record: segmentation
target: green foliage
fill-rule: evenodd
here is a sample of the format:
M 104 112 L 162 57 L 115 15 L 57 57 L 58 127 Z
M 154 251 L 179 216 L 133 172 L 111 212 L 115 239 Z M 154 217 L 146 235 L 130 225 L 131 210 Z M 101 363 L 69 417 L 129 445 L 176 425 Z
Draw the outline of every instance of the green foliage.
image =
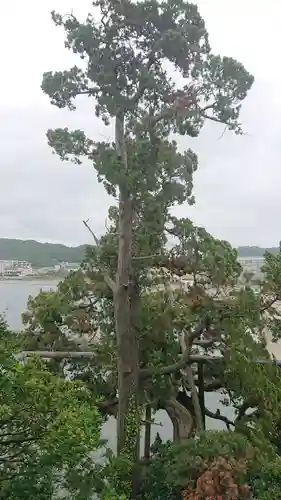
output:
M 236 433 L 220 432 L 208 432 L 203 434 L 198 438 L 188 440 L 185 444 L 177 445 L 170 442 L 166 443 L 158 442 L 154 448 L 154 453 L 150 466 L 146 468 L 141 485 L 140 492 L 140 498 L 146 500 L 169 499 L 178 500 L 182 497 L 181 493 L 184 488 L 193 488 L 196 481 L 207 464 L 211 462 L 214 458 L 221 457 L 230 460 L 234 457 L 238 460 L 245 457 L 249 459 L 254 463 L 255 456 L 253 447 L 249 441 L 244 437 Z
M 167 228 L 177 239 L 170 253 L 164 246 L 165 238 L 146 238 L 141 213 L 139 219 L 135 224 L 134 240 L 138 242 L 134 254 L 137 258 L 134 262 L 135 278 L 140 294 L 135 319 L 139 334 L 140 359 L 141 369 L 156 369 L 155 376 L 147 379 L 141 396 L 142 400 L 150 400 L 156 410 L 166 398 L 176 395 L 181 385 L 186 386 L 186 380 L 181 373 L 167 378 L 156 371 L 165 366 L 170 366 L 177 362 L 181 353 L 179 340 L 184 332 L 197 325 L 199 320 L 206 314 L 210 316 L 212 328 L 210 333 L 206 332 L 203 356 L 221 352 L 223 357 L 220 363 L 209 363 L 204 367 L 205 389 L 223 388 L 232 404 L 237 410 L 237 420 L 236 424 L 239 428 L 255 424 L 257 430 L 262 426 L 265 432 L 272 434 L 278 422 L 280 405 L 279 370 L 272 364 L 262 366 L 256 363 L 257 359 L 269 359 L 265 340 L 266 336 L 274 333 L 276 340 L 280 337 L 280 329 L 274 328 L 279 322 L 278 301 L 280 297 L 279 278 L 280 258 L 269 259 L 265 273 L 265 280 L 254 291 L 248 286 L 239 286 L 239 275 L 241 268 L 236 260 L 237 254 L 227 243 L 216 240 L 204 230 L 193 226 L 189 220 L 172 221 Z M 111 232 L 103 237 L 99 246 L 89 250 L 87 258 L 78 272 L 73 273 L 60 283 L 55 292 L 41 292 L 36 298 L 30 298 L 25 316 L 26 330 L 22 339 L 24 349 L 94 350 L 94 363 L 85 360 L 72 360 L 68 367 L 75 377 L 85 382 L 93 395 L 106 401 L 112 400 L 109 413 L 113 411 L 117 387 L 116 348 L 113 295 L 104 282 L 103 273 L 98 269 L 105 269 L 113 278 L 117 259 L 116 239 Z M 189 288 L 182 282 L 174 289 L 172 301 L 168 287 L 186 275 L 190 276 Z M 150 254 L 159 251 L 155 258 L 139 260 L 138 256 L 143 255 L 145 249 Z M 197 355 L 199 346 L 194 345 L 190 354 Z M 156 225 L 156 235 L 161 234 Z
M 136 399 L 131 397 L 129 401 L 129 407 L 128 412 L 126 416 L 126 426 L 127 428 L 125 445 L 123 454 L 129 456 L 127 457 L 131 457 L 136 446 L 136 443 L 138 443 L 141 425 L 141 409 L 136 403 L 134 399 Z
M 139 356 L 132 352 L 132 359 L 140 359 L 140 382 L 138 389 L 139 410 L 146 401 L 156 410 L 176 402 L 182 413 L 193 415 L 191 410 L 177 400 L 181 389 L 189 402 L 187 392 L 191 387 L 183 365 L 178 365 L 180 357 L 190 363 L 190 356 L 210 356 L 215 352 L 222 355 L 221 363 L 208 363 L 204 369 L 205 388 L 223 388 L 239 411 L 258 386 L 252 376 L 253 387 L 248 385 L 239 393 L 243 372 L 250 370 L 250 362 L 257 356 L 266 356 L 264 335 L 277 319 L 277 312 L 268 308 L 268 300 L 278 275 L 276 271 L 269 285 L 273 263 L 269 261 L 268 288 L 263 283 L 255 295 L 249 286 L 239 286 L 241 267 L 237 262 L 237 252 L 226 242 L 215 239 L 202 228 L 194 226 L 190 220 L 171 217 L 170 211 L 176 204 L 193 203 L 193 175 L 198 166 L 196 154 L 191 149 L 179 153 L 176 142 L 170 140 L 171 132 L 197 138 L 206 120 L 222 123 L 238 134 L 242 132 L 239 120 L 241 105 L 252 85 L 254 79 L 240 63 L 229 57 L 216 56 L 211 51 L 205 24 L 196 6 L 183 0 L 158 2 L 154 0 L 114 2 L 110 0 L 95 0 L 92 12 L 82 24 L 73 14 L 65 16 L 52 12 L 54 24 L 65 28 L 66 47 L 83 60 L 83 70 L 75 66 L 69 70 L 43 74 L 42 89 L 54 105 L 74 110 L 74 98 L 82 94 L 94 99 L 96 115 L 106 123 L 116 120 L 116 134 L 114 142 L 97 142 L 87 137 L 83 131 L 64 128 L 47 131 L 48 143 L 61 159 L 81 163 L 84 157 L 91 161 L 107 192 L 115 198 L 120 193 L 129 203 L 110 209 L 110 227 L 97 246 L 89 250 L 79 272 L 73 274 L 60 284 L 57 291 L 30 299 L 25 317 L 26 331 L 23 341 L 25 348 L 36 345 L 47 348 L 86 350 L 93 351 L 94 363 L 83 360 L 69 362 L 68 369 L 74 379 L 83 380 L 102 410 L 109 415 L 116 412 L 117 390 L 117 343 L 114 313 L 118 296 L 105 286 L 105 276 L 114 280 L 118 258 L 118 236 L 128 249 L 132 244 L 132 268 L 129 283 L 124 283 L 131 305 L 130 327 L 139 344 Z M 130 495 L 132 464 L 122 455 L 108 464 L 107 476 L 113 478 L 105 495 Z M 275 414 L 270 421 L 270 433 L 277 423 L 278 398 L 274 400 L 276 389 L 273 372 L 264 370 L 258 378 L 260 402 L 255 400 L 255 407 L 264 423 L 268 398 Z M 219 452 L 224 449 L 240 454 L 250 426 L 244 419 L 240 438 L 233 434 L 228 446 L 221 441 Z M 125 213 L 132 222 L 133 242 L 120 236 L 119 216 L 124 215 L 127 206 L 132 207 L 132 214 Z M 127 437 L 130 456 L 138 434 L 138 423 L 134 419 L 136 409 L 129 406 L 128 421 L 131 425 Z M 205 327 L 192 343 L 190 334 L 206 316 Z M 265 432 L 265 426 L 256 424 L 256 414 L 251 421 L 254 434 Z M 118 350 L 134 349 L 134 343 L 120 346 L 123 336 L 118 334 Z M 189 468 L 196 457 L 195 441 L 191 443 Z M 210 436 L 210 443 L 206 448 L 210 454 L 217 451 Z M 167 249 L 168 235 L 172 236 L 172 249 Z M 189 276 L 189 285 L 184 287 L 182 276 Z M 252 355 L 244 367 L 243 360 L 249 351 Z M 174 491 L 163 485 L 167 495 Z M 171 71 L 180 78 L 170 78 Z
M 212 108 L 217 119 L 227 114 L 233 126 L 239 113 L 238 102 L 244 99 L 253 82 L 253 77 L 247 73 L 242 65 L 231 58 L 215 56 L 210 53 L 210 47 L 204 21 L 200 15 L 196 6 L 187 2 L 180 1 L 172 5 L 168 2 L 126 2 L 119 5 L 109 1 L 102 2 L 96 1 L 93 5 L 102 13 L 102 22 L 98 21 L 95 15 L 88 15 L 85 23 L 80 23 L 74 15 L 66 16 L 53 12 L 52 16 L 56 25 L 63 26 L 66 32 L 66 46 L 86 61 L 86 70 L 83 72 L 76 67 L 60 73 L 45 73 L 42 86 L 44 92 L 50 96 L 53 103 L 60 107 L 68 106 L 73 110 L 72 99 L 80 93 L 86 93 L 97 98 L 97 114 L 107 121 L 110 116 L 115 116 L 120 109 L 125 109 L 134 114 L 137 109 L 136 92 L 140 100 L 147 100 L 168 98 L 173 86 L 162 63 L 167 58 L 185 78 L 192 78 L 198 81 L 199 90 L 207 101 L 214 97 Z M 200 121 L 200 113 L 193 121 Z M 195 105 L 199 103 L 195 94 Z
M 85 254 L 85 246 L 73 247 L 68 247 L 61 244 L 41 243 L 31 240 L 23 241 L 25 240 L 10 239 L 0 238 L 0 260 L 17 260 L 30 262 L 33 266 L 37 267 L 52 266 L 59 262 L 75 262 L 79 263 L 83 261 Z
M 280 498 L 281 478 L 281 460 L 279 456 L 275 460 L 265 461 L 261 464 L 260 470 L 250 476 L 250 482 L 254 498 L 261 500 L 277 500 Z
M 144 465 L 140 483 L 138 496 L 139 500 L 179 500 L 182 498 L 181 493 L 181 489 L 176 486 L 170 478 L 170 476 L 167 477 L 167 470 L 173 463 L 174 456 L 172 443 L 168 442 L 163 444 L 159 435 L 157 434 L 154 444 L 152 446 L 152 454 L 151 463 L 147 465 Z
M 127 159 L 126 166 L 121 162 L 115 149 L 115 144 L 94 141 L 81 130 L 70 131 L 66 128 L 47 131 L 48 143 L 62 160 L 71 160 L 80 164 L 84 156 L 90 159 L 109 194 L 115 196 L 117 188 L 123 186 L 139 201 L 138 212 L 143 204 L 154 202 L 166 214 L 168 197 L 169 206 L 186 201 L 193 203 L 192 190 L 192 175 L 197 167 L 197 157 L 190 149 L 183 153 L 178 152 L 176 143 L 167 139 L 171 131 L 197 137 L 206 119 L 221 122 L 240 134 L 241 130 L 239 122 L 240 104 L 253 84 L 253 78 L 241 64 L 231 58 L 216 56 L 211 53 L 205 24 L 195 5 L 180 0 L 175 4 L 154 1 L 118 3 L 98 0 L 93 3 L 94 13 L 88 15 L 83 24 L 73 14 L 66 16 L 53 12 L 52 17 L 55 24 L 64 28 L 66 35 L 66 46 L 83 60 L 83 70 L 75 66 L 69 70 L 53 73 L 49 71 L 43 75 L 42 89 L 56 106 L 74 109 L 73 99 L 81 93 L 95 99 L 96 114 L 108 124 L 111 118 L 118 116 L 124 121 Z M 169 76 L 166 63 L 168 59 L 175 71 L 185 79 L 180 89 Z
M 235 432 L 217 431 L 210 431 L 202 434 L 199 438 L 188 440 L 185 444 L 177 445 L 170 443 L 161 445 L 155 460 L 161 460 L 164 469 L 163 474 L 165 474 L 167 483 L 174 487 L 184 487 L 193 486 L 200 472 L 204 468 L 204 464 L 219 456 L 228 459 L 235 457 L 236 459 L 243 458 L 255 459 L 255 451 L 249 441 L 243 436 Z
M 119 190 L 129 193 L 134 205 L 133 232 L 133 277 L 136 293 L 141 296 L 134 321 L 140 333 L 141 363 L 143 367 L 169 362 L 176 359 L 179 353 L 177 341 L 184 324 L 190 328 L 197 320 L 201 311 L 184 314 L 180 325 L 177 317 L 180 309 L 184 307 L 184 298 L 164 315 L 168 295 L 162 292 L 154 299 L 155 288 L 164 280 L 161 268 L 162 257 L 171 261 L 171 255 L 166 248 L 168 227 L 171 222 L 176 237 L 180 239 L 179 246 L 173 247 L 176 255 L 188 246 L 193 249 L 188 257 L 193 276 L 199 279 L 207 278 L 199 291 L 208 282 L 208 286 L 227 286 L 235 280 L 240 269 L 236 262 L 236 254 L 227 243 L 217 241 L 201 228 L 195 228 L 189 220 L 179 221 L 170 217 L 169 211 L 175 204 L 192 203 L 193 174 L 197 168 L 197 155 L 190 150 L 179 152 L 175 141 L 168 140 L 171 131 L 196 137 L 207 119 L 220 122 L 237 132 L 241 132 L 239 120 L 240 106 L 253 82 L 253 78 L 240 63 L 230 58 L 212 55 L 204 21 L 195 5 L 181 0 L 175 3 L 150 1 L 117 3 L 109 0 L 97 1 L 93 4 L 93 11 L 82 24 L 73 14 L 65 16 L 52 12 L 53 23 L 64 28 L 66 36 L 66 47 L 83 59 L 83 70 L 76 66 L 70 70 L 43 74 L 42 89 L 56 106 L 75 109 L 73 101 L 80 93 L 95 99 L 96 115 L 101 117 L 107 125 L 112 118 L 118 118 L 123 127 L 127 162 L 120 161 L 117 143 L 96 142 L 79 130 L 70 131 L 66 128 L 47 131 L 48 143 L 62 160 L 71 160 L 79 164 L 85 156 L 91 161 L 109 194 L 116 196 Z M 102 388 L 106 396 L 116 396 L 116 341 L 114 333 L 114 309 L 112 293 L 105 288 L 103 276 L 105 269 L 112 279 L 116 273 L 117 256 L 118 210 L 111 209 L 111 228 L 87 258 L 80 276 L 84 276 L 84 286 L 80 280 L 81 296 L 67 294 L 60 285 L 57 292 L 48 298 L 41 295 L 34 301 L 29 302 L 30 313 L 26 320 L 27 330 L 26 345 L 40 333 L 40 345 L 51 345 L 49 317 L 54 321 L 59 349 L 69 346 L 82 324 L 77 318 L 82 316 L 89 331 L 99 332 L 100 341 L 97 346 L 87 345 L 97 353 L 96 369 L 81 367 L 81 375 L 93 389 Z M 166 61 L 172 65 L 174 72 L 183 78 L 181 87 L 169 76 Z M 160 385 L 167 390 L 167 384 L 161 376 Z M 147 313 L 153 325 L 144 320 Z M 152 328 L 159 341 L 151 336 Z M 150 394 L 157 401 L 160 395 Z M 154 341 L 154 349 L 147 348 Z M 152 300 L 147 298 L 147 293 L 152 294 Z M 174 390 L 170 386 L 167 394 Z
M 178 361 L 181 351 L 178 339 L 184 331 L 190 330 L 206 312 L 210 315 L 216 336 L 209 346 L 199 348 L 193 344 L 192 354 L 211 355 L 214 351 L 223 355 L 222 362 L 208 363 L 204 369 L 206 390 L 221 387 L 236 410 L 234 422 L 235 433 L 208 433 L 200 437 L 200 441 L 191 439 L 182 447 L 165 447 L 154 456 L 151 464 L 143 469 L 140 493 L 141 500 L 169 499 L 178 500 L 182 487 L 193 483 L 203 469 L 203 462 L 218 456 L 238 459 L 249 453 L 251 457 L 251 465 L 247 471 L 246 482 L 266 500 L 270 494 L 277 499 L 279 460 L 271 443 L 277 444 L 280 426 L 280 371 L 272 364 L 261 366 L 254 362 L 258 359 L 267 359 L 268 354 L 265 348 L 265 333 L 271 330 L 272 321 L 279 317 L 277 306 L 280 299 L 279 277 L 280 257 L 266 259 L 264 281 L 255 290 L 238 284 L 241 268 L 237 262 L 237 253 L 225 242 L 214 239 L 204 230 L 193 225 L 190 220 L 168 219 L 167 228 L 176 240 L 170 253 L 165 247 L 165 233 L 161 235 L 156 223 L 155 233 L 157 240 L 145 236 L 141 212 L 135 224 L 134 239 L 139 244 L 134 247 L 135 256 L 159 251 L 157 257 L 142 261 L 134 260 L 134 267 L 140 294 L 135 320 L 139 331 L 141 369 L 161 369 Z M 73 274 L 60 283 L 56 292 L 42 293 L 30 301 L 24 348 L 30 348 L 38 337 L 39 347 L 94 351 L 94 363 L 85 360 L 73 361 L 68 366 L 74 377 L 84 381 L 105 414 L 116 414 L 117 379 L 116 366 L 116 342 L 114 330 L 113 301 L 112 292 L 105 286 L 102 269 L 106 269 L 109 275 L 114 276 L 117 254 L 115 231 L 116 211 L 112 208 L 110 233 L 104 235 L 99 246 L 88 250 L 87 258 L 78 272 Z M 101 488 L 101 498 L 109 499 L 129 495 L 132 475 L 132 462 L 123 456 L 117 458 L 112 456 L 100 476 L 109 484 L 105 490 Z M 184 375 L 180 372 L 167 377 L 156 371 L 154 376 L 146 380 L 141 395 L 142 401 L 150 401 L 154 410 L 164 406 L 167 399 L 177 395 L 180 387 L 187 387 Z M 180 287 L 174 289 L 172 301 L 168 287 L 186 273 L 190 278 L 190 288 Z M 97 331 L 99 332 L 100 343 L 89 340 Z M 50 325 L 56 325 L 58 329 L 50 338 Z M 54 318 L 48 324 L 47 317 Z
M 139 496 L 141 500 L 173 499 L 177 500 L 182 498 L 181 492 L 183 488 L 192 490 L 200 476 L 214 460 L 218 458 L 225 459 L 227 463 L 231 464 L 233 459 L 246 465 L 240 469 L 236 478 L 242 484 L 249 484 L 255 498 L 266 500 L 270 498 L 278 500 L 280 493 L 280 458 L 275 456 L 274 449 L 267 446 L 263 447 L 257 447 L 244 436 L 236 432 L 214 431 L 208 431 L 195 439 L 191 439 L 179 446 L 169 442 L 164 444 L 160 441 L 156 445 L 150 466 L 145 469 Z
M 1 370 L 0 383 L 0 448 L 1 462 L 0 467 L 1 497 L 18 500 L 36 499 L 49 500 L 59 489 L 72 491 L 72 498 L 79 499 L 84 483 L 86 469 L 81 467 L 87 458 L 88 468 L 90 463 L 92 480 L 99 484 L 99 466 L 94 464 L 90 458 L 90 454 L 101 449 L 100 431 L 103 418 L 93 403 L 89 393 L 81 383 L 65 380 L 51 373 L 45 363 L 36 358 L 23 362 L 17 359 L 14 354 L 14 345 L 8 338 L 10 333 L 5 323 L 1 321 L 0 330 L 0 366 Z M 76 474 L 75 485 L 70 479 Z
M 130 499 L 131 493 L 132 473 L 133 465 L 129 454 L 123 453 L 116 457 L 113 453 L 108 453 L 108 459 L 103 471 L 104 478 L 106 479 L 106 483 L 108 486 L 108 490 L 104 487 L 103 495 L 105 495 L 105 500 L 113 500 L 117 499 L 124 497 L 124 500 Z

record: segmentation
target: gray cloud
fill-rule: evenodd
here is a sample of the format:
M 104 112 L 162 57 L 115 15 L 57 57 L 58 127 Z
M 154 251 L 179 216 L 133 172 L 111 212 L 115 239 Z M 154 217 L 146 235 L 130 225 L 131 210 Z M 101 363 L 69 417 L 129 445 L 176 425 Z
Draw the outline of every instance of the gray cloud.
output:
M 51 152 L 46 143 L 45 132 L 50 127 L 82 128 L 96 140 L 111 138 L 112 130 L 104 128 L 96 118 L 89 100 L 81 100 L 76 113 L 58 110 L 50 105 L 39 89 L 43 70 L 68 67 L 73 61 L 72 56 L 63 49 L 62 37 L 51 25 L 48 13 L 54 5 L 48 0 L 42 3 L 31 0 L 23 10 L 17 28 L 18 38 L 11 42 L 8 56 L 4 50 L 8 27 L 0 33 L 1 60 L 7 78 L 0 81 L 0 236 L 56 241 L 74 244 L 89 242 L 90 238 L 82 224 L 82 219 L 90 217 L 94 228 L 99 234 L 103 231 L 107 210 L 110 200 L 97 182 L 92 166 L 88 163 L 78 166 L 61 162 Z M 281 238 L 281 229 L 278 216 L 281 211 L 281 199 L 279 192 L 281 181 L 280 159 L 281 147 L 281 101 L 280 94 L 281 74 L 277 63 L 281 38 L 281 33 L 277 31 L 281 8 L 275 0 L 266 2 L 273 10 L 266 28 L 264 22 L 265 15 L 262 5 L 247 7 L 244 0 L 200 0 L 198 3 L 206 19 L 215 51 L 239 58 L 256 76 L 256 82 L 244 105 L 242 116 L 245 134 L 242 138 L 223 132 L 223 128 L 214 124 L 206 124 L 199 139 L 179 138 L 180 148 L 192 147 L 199 155 L 200 166 L 195 178 L 196 207 L 180 207 L 175 210 L 177 214 L 188 216 L 217 236 L 228 240 L 233 244 L 275 245 Z M 11 2 L 0 9 L 8 23 L 14 7 Z M 56 8 L 65 12 L 70 10 L 71 0 L 56 1 Z M 32 24 L 36 15 L 40 25 Z M 245 8 L 242 18 L 239 6 Z M 38 44 L 34 48 L 34 36 Z
M 0 136 L 4 138 L 0 143 L 1 170 L 0 199 L 0 231 L 4 237 L 36 238 L 44 240 L 61 241 L 72 244 L 76 244 L 91 240 L 82 223 L 82 219 L 90 217 L 93 225 L 100 234 L 104 228 L 104 221 L 106 216 L 109 200 L 102 187 L 97 181 L 93 166 L 86 162 L 81 166 L 62 162 L 52 153 L 46 142 L 45 133 L 49 126 L 62 126 L 79 127 L 79 114 L 72 114 L 64 112 L 59 116 L 52 108 L 47 110 L 43 109 L 38 112 L 36 109 L 5 111 L 4 119 L 0 121 Z M 94 125 L 93 130 L 98 129 L 99 123 L 91 115 Z

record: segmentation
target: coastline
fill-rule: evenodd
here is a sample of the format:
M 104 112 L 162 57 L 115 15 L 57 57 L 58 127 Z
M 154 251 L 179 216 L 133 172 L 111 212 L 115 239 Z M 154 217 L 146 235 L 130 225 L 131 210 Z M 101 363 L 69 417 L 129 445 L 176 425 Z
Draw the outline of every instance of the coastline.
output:
M 42 281 L 47 281 L 45 282 L 52 281 L 60 281 L 65 278 L 66 275 L 57 275 L 53 274 L 55 275 L 38 275 L 18 276 L 10 277 L 4 276 L 6 277 L 0 277 L 0 282 L 3 283 L 23 282 Z

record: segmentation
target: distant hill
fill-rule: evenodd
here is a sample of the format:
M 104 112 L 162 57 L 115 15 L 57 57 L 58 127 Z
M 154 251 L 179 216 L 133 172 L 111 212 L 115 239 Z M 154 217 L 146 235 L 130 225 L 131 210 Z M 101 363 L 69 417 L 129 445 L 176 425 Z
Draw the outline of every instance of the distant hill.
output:
M 240 246 L 242 247 L 238 247 L 238 251 L 239 257 L 261 257 L 264 255 L 265 251 L 275 254 L 279 251 L 278 247 L 277 247 L 262 248 L 257 246 Z
M 34 267 L 48 267 L 60 262 L 82 262 L 85 256 L 86 245 L 82 245 L 75 247 L 69 247 L 63 244 L 41 243 L 34 240 L 22 240 L 16 239 L 0 238 L 0 260 L 25 260 L 31 262 Z M 279 248 L 263 248 L 256 246 L 242 246 L 238 248 L 238 253 L 240 257 L 262 257 L 266 250 L 273 253 L 277 253 Z
M 0 238 L 0 260 L 23 260 L 31 262 L 34 267 L 46 267 L 51 266 L 59 262 L 80 262 L 84 259 L 86 246 L 84 245 L 73 247 L 69 247 L 62 244 L 42 243 L 32 240 L 24 240 Z

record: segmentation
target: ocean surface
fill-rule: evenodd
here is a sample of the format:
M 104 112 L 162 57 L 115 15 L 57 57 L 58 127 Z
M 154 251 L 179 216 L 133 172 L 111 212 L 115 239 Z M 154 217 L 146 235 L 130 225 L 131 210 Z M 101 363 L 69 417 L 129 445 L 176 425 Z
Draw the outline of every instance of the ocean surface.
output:
M 21 317 L 21 313 L 25 310 L 29 296 L 36 296 L 41 290 L 48 291 L 56 288 L 57 282 L 53 280 L 44 281 L 38 280 L 31 281 L 17 280 L 9 280 L 5 281 L 0 281 L 0 314 L 4 315 L 9 325 L 12 329 L 19 330 L 23 328 Z M 152 440 L 154 440 L 157 431 L 163 440 L 172 439 L 172 425 L 170 420 L 165 411 L 159 411 L 156 416 L 155 421 L 156 422 L 152 429 Z M 231 408 L 222 406 L 220 402 L 222 396 L 218 393 L 206 394 L 205 399 L 206 407 L 215 412 L 219 408 L 223 414 L 231 418 L 233 417 L 233 412 Z M 108 442 L 112 449 L 115 449 L 116 423 L 115 419 L 110 419 L 105 425 L 103 429 L 103 436 Z M 211 419 L 206 419 L 207 428 L 220 429 L 225 428 L 224 424 L 219 421 Z
M 29 296 L 36 296 L 41 290 L 48 291 L 56 288 L 58 282 L 54 280 L 49 280 L 45 281 L 37 280 L 32 281 L 26 280 L 12 280 L 6 280 L 0 281 L 0 314 L 4 315 L 9 325 L 12 329 L 19 330 L 23 328 L 21 317 L 22 312 L 26 309 Z

